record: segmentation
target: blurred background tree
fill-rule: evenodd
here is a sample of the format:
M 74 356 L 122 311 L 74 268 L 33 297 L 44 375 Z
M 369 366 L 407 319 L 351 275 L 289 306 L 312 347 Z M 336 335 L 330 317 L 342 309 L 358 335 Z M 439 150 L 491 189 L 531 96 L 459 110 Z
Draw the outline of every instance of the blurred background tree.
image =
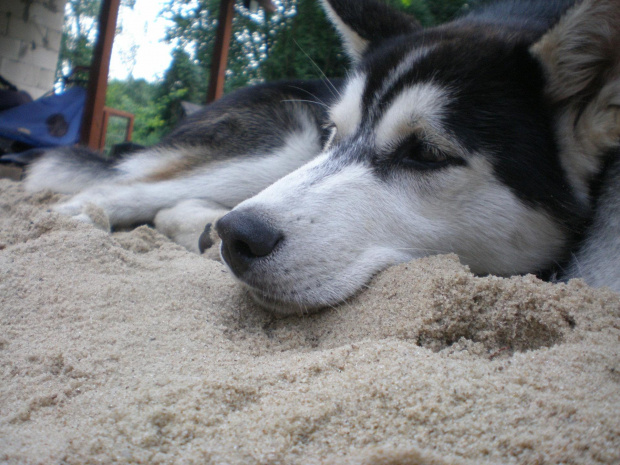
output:
M 101 0 L 68 0 L 65 6 L 64 24 L 61 39 L 60 52 L 56 70 L 56 80 L 62 88 L 63 78 L 70 75 L 75 80 L 83 82 L 88 80 L 88 73 L 82 71 L 75 73 L 73 71 L 81 67 L 86 68 L 90 65 L 96 39 L 98 17 Z M 133 8 L 135 0 L 121 0 L 121 5 Z
M 159 115 L 165 124 L 161 127 L 166 132 L 178 123 L 183 113 L 181 102 L 186 101 L 194 103 L 204 103 L 206 93 L 205 82 L 207 78 L 206 70 L 193 60 L 188 52 L 178 46 L 173 52 L 173 59 L 163 78 L 156 92 L 156 101 L 159 108 Z
M 235 14 L 226 74 L 225 93 L 254 83 L 284 79 L 314 79 L 344 76 L 349 63 L 336 33 L 325 17 L 318 0 L 272 0 L 277 8 L 277 13 L 267 14 L 260 8 L 256 13 L 246 9 L 241 1 L 235 2 Z M 148 145 L 153 144 L 182 118 L 181 101 L 204 104 L 219 11 L 220 0 L 169 0 L 161 13 L 171 21 L 165 40 L 175 45 L 172 62 L 161 80 L 151 83 L 130 77 L 125 81 L 111 81 L 108 88 L 106 105 L 135 114 L 134 142 Z M 77 66 L 89 66 L 95 39 L 94 34 L 100 0 L 69 0 L 65 12 L 65 24 L 57 73 L 57 80 Z M 390 5 L 416 17 L 421 24 L 426 27 L 445 22 L 488 0 L 384 0 Z M 108 138 L 121 137 L 122 124 L 110 124 Z M 122 4 L 132 7 L 136 0 L 123 0 Z
M 96 22 L 101 0 L 68 0 L 65 9 L 64 27 L 61 39 L 60 53 L 56 71 L 56 81 L 60 80 L 64 76 L 66 76 L 78 66 L 89 66 L 96 37 L 93 26 Z M 80 76 L 83 79 L 88 76 Z

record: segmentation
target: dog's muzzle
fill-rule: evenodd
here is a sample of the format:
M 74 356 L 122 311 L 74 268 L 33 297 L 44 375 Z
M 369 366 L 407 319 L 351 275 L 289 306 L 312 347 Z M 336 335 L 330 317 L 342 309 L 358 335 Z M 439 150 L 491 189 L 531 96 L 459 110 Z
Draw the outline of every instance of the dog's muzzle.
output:
M 255 261 L 269 256 L 284 237 L 283 233 L 279 231 L 271 225 L 263 218 L 251 211 L 232 211 L 217 221 L 215 228 L 222 241 L 221 253 L 223 259 L 237 277 L 242 278 Z

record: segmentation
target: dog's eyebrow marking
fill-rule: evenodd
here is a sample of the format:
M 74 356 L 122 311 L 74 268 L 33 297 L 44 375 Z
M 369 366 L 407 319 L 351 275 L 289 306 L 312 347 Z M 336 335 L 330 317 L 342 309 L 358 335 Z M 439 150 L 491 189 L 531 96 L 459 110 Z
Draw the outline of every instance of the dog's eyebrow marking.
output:
M 366 74 L 359 73 L 349 80 L 343 93 L 343 96 L 339 102 L 330 109 L 330 117 L 332 121 L 336 126 L 340 137 L 352 134 L 361 122 L 362 116 L 362 97 L 364 89 L 366 85 Z
M 417 48 L 405 55 L 401 60 L 387 75 L 380 89 L 376 92 L 373 100 L 369 107 L 375 108 L 378 104 L 392 88 L 403 76 L 411 71 L 415 67 L 416 63 L 420 61 L 436 48 L 434 46 L 423 47 Z
M 450 96 L 448 91 L 431 82 L 416 84 L 404 89 L 392 102 L 389 107 L 383 114 L 375 126 L 375 141 L 376 147 L 379 152 L 385 151 L 412 134 L 416 134 L 422 139 L 438 147 L 452 152 L 462 153 L 463 149 L 442 130 L 442 120 L 446 106 L 449 102 Z

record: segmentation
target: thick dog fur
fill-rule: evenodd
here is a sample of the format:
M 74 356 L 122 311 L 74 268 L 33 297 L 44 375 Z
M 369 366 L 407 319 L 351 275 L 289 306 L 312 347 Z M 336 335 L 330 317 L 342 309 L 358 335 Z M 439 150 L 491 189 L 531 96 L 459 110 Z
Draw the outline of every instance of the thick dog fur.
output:
M 337 83 L 324 83 L 317 81 L 290 81 L 256 86 L 230 94 L 189 117 L 158 145 L 129 155 L 117 162 L 105 159 L 83 148 L 66 148 L 49 151 L 30 166 L 25 185 L 31 191 L 46 189 L 74 195 L 70 200 L 55 207 L 56 211 L 72 216 L 81 221 L 90 222 L 87 210 L 92 204 L 105 210 L 112 227 L 127 226 L 143 223 L 154 223 L 156 228 L 190 250 L 198 252 L 199 237 L 207 224 L 213 222 L 240 202 L 256 194 L 281 177 L 301 166 L 319 153 L 324 141 L 323 127 L 328 106 L 337 94 Z
M 361 288 L 375 272 L 391 264 L 434 253 L 453 252 L 477 274 L 561 273 L 564 278 L 579 276 L 620 290 L 618 175 L 611 168 L 618 163 L 619 31 L 619 4 L 615 1 L 503 1 L 441 27 L 426 30 L 377 1 L 324 0 L 326 11 L 339 31 L 355 64 L 340 98 L 330 109 L 332 135 L 328 146 L 319 157 L 240 205 L 215 226 L 223 239 L 222 256 L 258 300 L 284 314 L 336 304 Z
M 91 158 L 84 164 L 65 152 L 47 154 L 33 166 L 27 184 L 30 189 L 50 188 L 78 194 L 56 209 L 88 222 L 85 207 L 93 203 L 105 210 L 113 225 L 153 221 L 157 228 L 194 251 L 201 230 L 216 219 L 223 259 L 259 302 L 279 313 L 298 313 L 340 303 L 364 286 L 374 273 L 390 265 L 430 254 L 453 252 L 477 274 L 507 275 L 529 273 L 562 278 L 582 277 L 593 285 L 607 285 L 620 292 L 620 4 L 615 0 L 541 0 L 501 1 L 445 25 L 425 30 L 412 18 L 391 9 L 378 0 L 321 0 L 354 63 L 347 80 L 336 88 L 305 83 L 302 91 L 280 86 L 262 86 L 227 97 L 189 121 L 158 146 L 136 154 L 113 166 Z

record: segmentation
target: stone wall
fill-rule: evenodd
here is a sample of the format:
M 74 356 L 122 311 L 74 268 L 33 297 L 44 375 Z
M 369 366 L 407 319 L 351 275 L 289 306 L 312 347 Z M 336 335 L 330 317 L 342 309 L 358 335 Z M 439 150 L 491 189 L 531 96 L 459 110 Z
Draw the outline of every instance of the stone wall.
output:
M 64 9 L 66 0 L 0 0 L 0 75 L 17 86 L 21 90 L 29 92 L 34 99 L 53 89 L 55 71 L 59 53 L 64 16 Z

